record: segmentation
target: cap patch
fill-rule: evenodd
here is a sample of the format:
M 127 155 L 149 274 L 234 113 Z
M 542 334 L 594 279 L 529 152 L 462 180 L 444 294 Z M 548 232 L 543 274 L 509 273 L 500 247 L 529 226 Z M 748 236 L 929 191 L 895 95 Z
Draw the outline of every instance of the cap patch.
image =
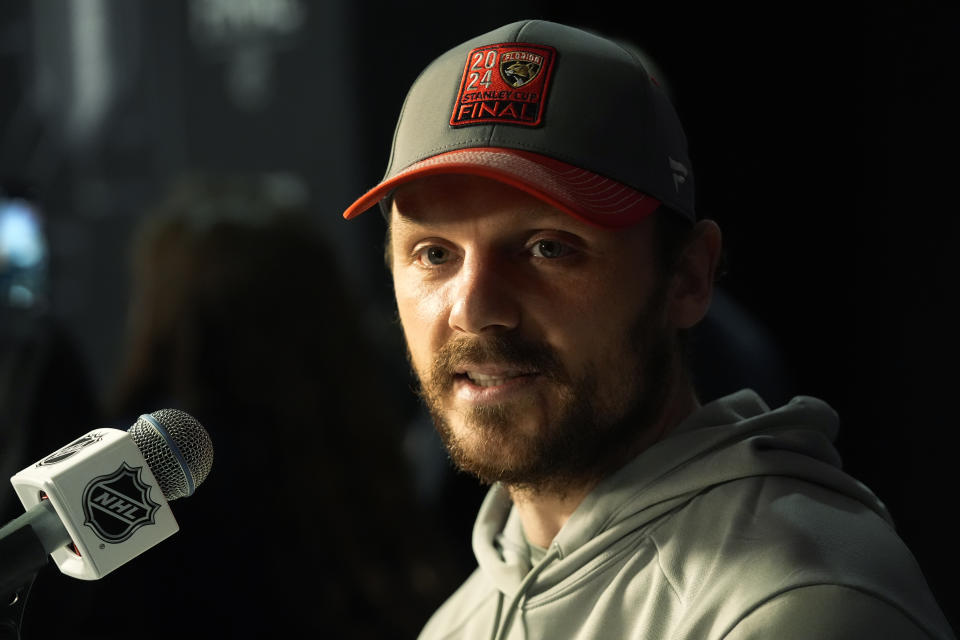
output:
M 550 46 L 511 42 L 475 48 L 468 55 L 450 122 L 454 127 L 488 123 L 538 126 L 542 124 L 545 100 L 553 68 L 555 49 Z

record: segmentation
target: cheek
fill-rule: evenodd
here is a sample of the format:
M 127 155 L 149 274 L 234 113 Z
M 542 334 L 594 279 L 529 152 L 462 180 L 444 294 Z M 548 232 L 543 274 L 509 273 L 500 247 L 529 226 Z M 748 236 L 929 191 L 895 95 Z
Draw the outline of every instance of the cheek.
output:
M 555 291 L 550 303 L 542 306 L 538 323 L 543 328 L 544 336 L 561 354 L 567 362 L 571 373 L 589 366 L 602 372 L 604 361 L 621 359 L 635 324 L 644 308 L 638 289 L 622 286 L 612 277 L 587 281 Z
M 444 339 L 446 323 L 445 306 L 441 291 L 430 290 L 407 279 L 395 277 L 394 282 L 395 295 L 399 317 L 415 368 L 420 371 L 432 361 L 432 354 Z

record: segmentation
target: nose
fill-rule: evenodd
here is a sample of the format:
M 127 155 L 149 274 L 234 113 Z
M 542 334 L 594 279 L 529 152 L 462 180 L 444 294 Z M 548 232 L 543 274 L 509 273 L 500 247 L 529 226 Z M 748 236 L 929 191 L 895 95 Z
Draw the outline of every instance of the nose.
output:
M 475 255 L 466 259 L 455 279 L 448 325 L 456 331 L 478 335 L 508 331 L 517 328 L 520 318 L 520 307 L 515 292 L 514 284 L 506 271 L 505 265 L 492 256 L 483 256 Z

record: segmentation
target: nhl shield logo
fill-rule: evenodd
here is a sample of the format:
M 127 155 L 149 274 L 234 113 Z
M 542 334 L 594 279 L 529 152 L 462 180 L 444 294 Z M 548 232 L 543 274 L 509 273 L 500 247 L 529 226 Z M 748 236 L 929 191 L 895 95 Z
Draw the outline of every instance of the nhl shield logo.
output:
M 103 434 L 94 432 L 89 434 L 85 435 L 48 456 L 36 464 L 36 466 L 46 466 L 58 463 L 74 455 L 84 448 L 102 440 Z
M 130 538 L 141 526 L 155 524 L 154 516 L 161 505 L 151 500 L 149 494 L 150 486 L 144 483 L 141 478 L 142 467 L 130 467 L 125 461 L 115 472 L 93 479 L 84 490 L 82 499 L 85 518 L 84 524 L 91 527 L 99 538 L 109 543 L 120 543 Z

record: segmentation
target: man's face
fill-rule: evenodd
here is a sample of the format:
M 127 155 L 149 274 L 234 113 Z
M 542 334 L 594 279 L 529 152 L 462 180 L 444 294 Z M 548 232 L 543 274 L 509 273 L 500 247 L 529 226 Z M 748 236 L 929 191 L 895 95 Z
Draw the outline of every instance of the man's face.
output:
M 592 227 L 520 191 L 497 182 L 471 176 L 443 175 L 424 178 L 398 189 L 391 214 L 390 257 L 398 307 L 412 366 L 421 384 L 421 392 L 455 463 L 486 481 L 545 488 L 592 480 L 625 460 L 628 453 L 653 430 L 661 413 L 675 364 L 673 330 L 667 326 L 664 304 L 668 288 L 657 270 L 652 244 L 653 218 L 627 229 L 614 231 Z

